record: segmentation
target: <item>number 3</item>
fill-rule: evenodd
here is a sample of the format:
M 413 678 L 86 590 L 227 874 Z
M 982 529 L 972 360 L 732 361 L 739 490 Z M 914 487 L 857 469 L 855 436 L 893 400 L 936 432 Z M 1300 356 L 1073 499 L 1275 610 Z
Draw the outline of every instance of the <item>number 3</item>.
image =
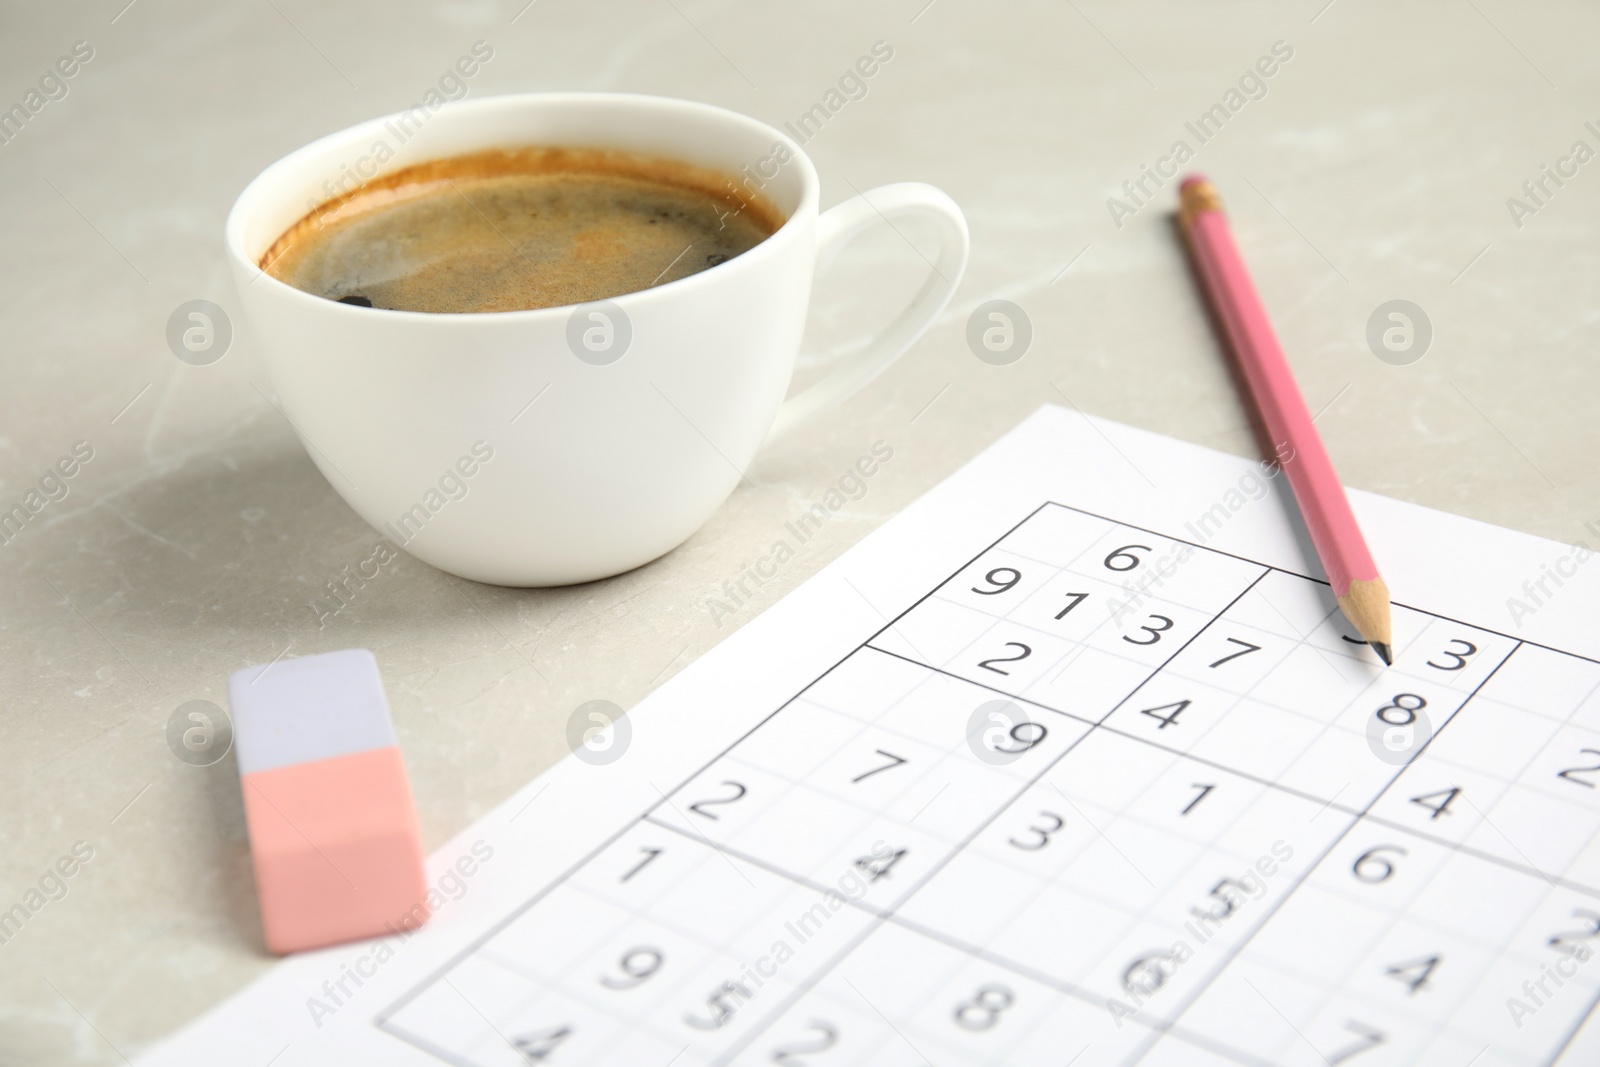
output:
M 1156 626 L 1146 625 L 1140 626 L 1141 630 L 1151 635 L 1149 640 L 1138 640 L 1125 634 L 1122 639 L 1127 642 L 1139 645 L 1151 645 L 1160 640 L 1161 633 L 1168 631 L 1174 626 L 1174 621 L 1166 616 L 1153 613 L 1149 618 L 1160 621 L 1163 625 Z
M 1455 662 L 1449 663 L 1437 663 L 1430 659 L 1426 661 L 1427 665 L 1445 671 L 1457 671 L 1462 669 L 1466 666 L 1468 659 L 1478 651 L 1477 646 L 1468 641 L 1460 639 L 1452 639 L 1448 644 L 1464 646 L 1460 652 L 1449 649 L 1443 650 L 1440 654 Z

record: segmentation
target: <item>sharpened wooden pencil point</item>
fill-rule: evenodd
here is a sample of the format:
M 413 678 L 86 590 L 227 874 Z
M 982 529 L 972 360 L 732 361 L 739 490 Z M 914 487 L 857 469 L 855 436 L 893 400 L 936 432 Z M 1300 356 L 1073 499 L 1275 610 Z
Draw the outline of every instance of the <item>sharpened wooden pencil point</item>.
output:
M 1345 594 L 1336 596 L 1339 607 L 1364 640 L 1368 642 L 1387 665 L 1393 665 L 1390 598 L 1386 585 L 1380 577 L 1368 580 L 1352 579 Z

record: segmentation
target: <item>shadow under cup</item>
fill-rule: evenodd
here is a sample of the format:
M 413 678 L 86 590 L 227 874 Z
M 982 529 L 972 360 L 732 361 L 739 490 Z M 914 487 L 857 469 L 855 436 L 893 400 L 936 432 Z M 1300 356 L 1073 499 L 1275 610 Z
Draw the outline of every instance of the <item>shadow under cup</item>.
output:
M 620 94 L 539 94 L 481 99 L 371 121 L 314 142 L 268 168 L 243 191 L 226 222 L 227 252 L 254 340 L 267 364 L 280 405 L 329 483 L 361 516 L 410 554 L 474 581 L 517 586 L 561 585 L 615 575 L 661 556 L 696 531 L 736 486 L 771 426 L 788 386 L 802 335 L 816 253 L 817 181 L 813 165 L 787 135 L 745 116 L 698 103 Z M 524 146 L 590 147 L 672 158 L 720 172 L 773 203 L 789 220 L 770 237 L 733 259 L 687 277 L 594 304 L 495 313 L 437 314 L 353 307 L 296 290 L 259 270 L 258 259 L 284 231 L 322 202 L 412 164 L 489 149 Z

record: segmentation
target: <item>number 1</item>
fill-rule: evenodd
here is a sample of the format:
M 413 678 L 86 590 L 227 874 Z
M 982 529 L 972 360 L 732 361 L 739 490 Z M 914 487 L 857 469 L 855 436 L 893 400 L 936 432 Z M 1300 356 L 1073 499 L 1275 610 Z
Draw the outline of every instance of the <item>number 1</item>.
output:
M 646 857 L 621 877 L 620 882 L 626 882 L 661 854 L 663 850 L 662 848 L 642 846 L 639 851 L 646 853 Z

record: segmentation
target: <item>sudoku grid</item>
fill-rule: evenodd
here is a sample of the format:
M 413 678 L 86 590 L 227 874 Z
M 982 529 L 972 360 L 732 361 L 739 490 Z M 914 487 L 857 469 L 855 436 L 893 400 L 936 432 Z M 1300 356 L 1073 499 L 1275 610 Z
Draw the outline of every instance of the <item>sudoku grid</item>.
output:
M 377 1018 L 378 1027 L 447 1063 L 688 1065 L 1199 1064 L 1546 1064 L 1561 1055 L 1600 994 L 1600 663 L 1396 604 L 1393 668 L 1356 640 L 1323 582 L 1050 502 L 1026 518 L 681 784 L 661 783 L 661 800 Z

